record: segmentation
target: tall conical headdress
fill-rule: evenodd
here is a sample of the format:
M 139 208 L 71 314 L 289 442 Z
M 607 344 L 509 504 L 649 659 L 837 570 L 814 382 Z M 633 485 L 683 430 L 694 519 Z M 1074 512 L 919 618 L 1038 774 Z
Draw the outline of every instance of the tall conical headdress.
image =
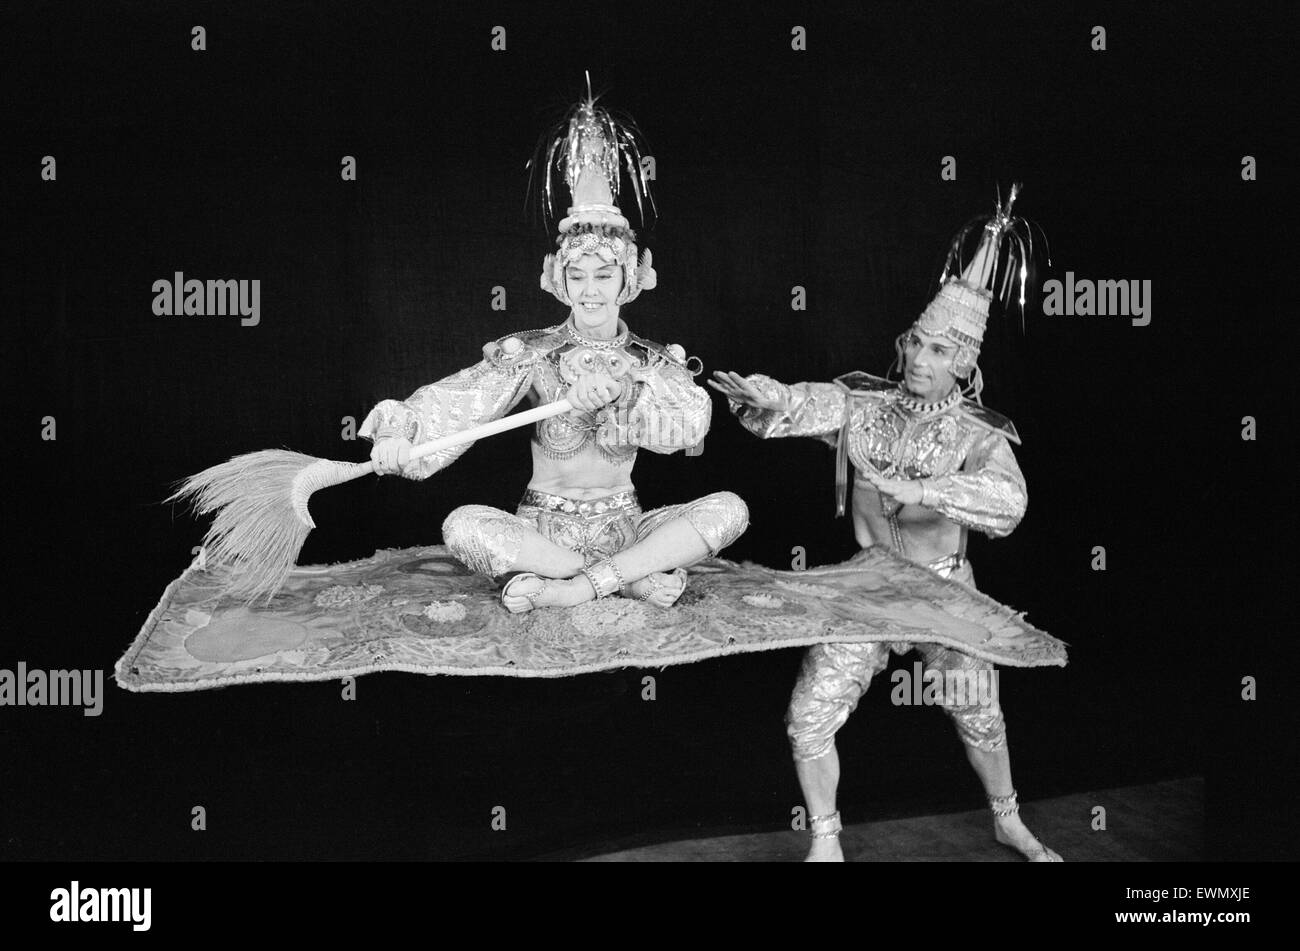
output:
M 1020 280 L 1019 305 L 1023 316 L 1028 265 L 1033 254 L 1032 225 L 1025 218 L 1011 215 L 1011 209 L 1023 185 L 1015 183 L 1004 205 L 1000 198 L 993 215 L 977 217 L 966 224 L 953 239 L 940 281 L 940 290 L 918 319 L 915 326 L 924 332 L 946 337 L 960 347 L 953 369 L 958 376 L 965 377 L 975 370 L 987 323 L 990 303 L 996 297 L 1004 307 L 1008 306 L 1015 276 Z M 963 249 L 977 231 L 982 236 L 973 257 L 962 267 Z M 952 276 L 959 267 L 961 276 Z
M 587 75 L 588 97 L 571 108 L 563 121 L 543 140 L 544 152 L 542 194 L 547 215 L 552 214 L 555 172 L 562 173 L 574 201 L 559 224 L 558 252 L 545 256 L 540 282 L 542 287 L 566 305 L 571 303 L 565 290 L 564 270 L 570 262 L 589 253 L 622 266 L 625 281 L 617 302 L 620 306 L 634 299 L 642 290 L 654 288 L 657 278 L 648 249 L 639 259 L 635 234 L 616 203 L 622 168 L 626 167 L 643 221 L 646 202 L 654 209 L 641 159 L 642 146 L 639 132 L 630 119 L 617 119 L 596 104 Z

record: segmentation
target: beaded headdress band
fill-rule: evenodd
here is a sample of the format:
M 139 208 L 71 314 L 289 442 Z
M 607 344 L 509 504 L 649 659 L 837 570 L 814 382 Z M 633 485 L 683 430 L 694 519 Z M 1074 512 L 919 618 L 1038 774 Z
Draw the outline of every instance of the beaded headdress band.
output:
M 631 119 L 617 119 L 594 102 L 588 74 L 588 97 L 571 108 L 563 121 L 544 140 L 542 195 L 547 215 L 552 215 L 554 173 L 561 172 L 574 201 L 559 224 L 558 251 L 545 257 L 540 280 L 541 286 L 567 305 L 571 304 L 565 288 L 565 267 L 585 255 L 595 255 L 606 263 L 619 263 L 624 273 L 623 287 L 616 302 L 620 305 L 630 302 L 643 290 L 654 288 L 657 278 L 648 249 L 639 258 L 635 235 L 615 201 L 619 189 L 621 168 L 626 168 L 644 222 L 644 201 L 654 208 L 648 187 L 648 178 L 641 164 L 642 147 L 639 133 Z
M 1019 305 L 1023 321 L 1026 282 L 1033 251 L 1033 225 L 1024 218 L 1011 215 L 1011 209 L 1022 187 L 1017 183 L 1012 186 L 1005 204 L 999 199 L 993 215 L 975 217 L 960 230 L 951 243 L 937 294 L 913 325 L 915 329 L 947 338 L 958 346 L 953 369 L 958 378 L 974 375 L 972 386 L 977 400 L 982 383 L 977 364 L 992 300 L 996 298 L 1007 308 L 1015 276 L 1020 278 Z M 981 234 L 978 248 L 969 262 L 962 266 L 963 250 L 975 233 Z M 953 275 L 960 268 L 960 277 Z

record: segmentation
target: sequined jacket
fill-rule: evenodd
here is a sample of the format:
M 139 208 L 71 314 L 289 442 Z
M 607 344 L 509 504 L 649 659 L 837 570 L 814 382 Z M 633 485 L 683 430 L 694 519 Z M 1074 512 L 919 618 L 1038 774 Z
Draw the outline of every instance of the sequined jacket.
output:
M 404 401 L 382 400 L 370 411 L 357 432 L 371 441 L 399 435 L 417 445 L 500 418 L 510 412 L 531 390 L 542 404 L 562 399 L 580 372 L 603 372 L 624 383 L 620 398 L 595 413 L 561 414 L 535 424 L 533 440 L 549 458 L 570 459 L 592 444 L 610 463 L 630 463 L 639 447 L 666 454 L 682 449 L 689 455 L 698 455 L 710 424 L 711 401 L 706 390 L 694 384 L 699 358 L 687 361 L 681 346 L 664 346 L 631 334 L 620 320 L 620 334 L 614 346 L 584 340 L 566 324 L 504 336 L 484 346 L 482 361 L 441 380 L 422 387 Z M 472 446 L 472 442 L 423 456 L 402 470 L 403 476 L 420 481 L 451 464 Z
M 759 373 L 747 378 L 767 398 L 783 401 L 786 411 L 759 409 L 730 399 L 730 408 L 746 429 L 761 437 L 808 436 L 820 439 L 839 449 L 838 510 L 843 515 L 847 460 L 858 470 L 873 469 L 892 479 L 923 479 L 924 504 L 959 525 L 999 538 L 1009 534 L 1023 517 L 1027 506 L 1027 487 L 1009 443 L 1021 441 L 1009 419 L 965 399 L 944 410 L 925 412 L 908 407 L 909 402 L 896 383 L 861 372 L 838 377 L 833 383 L 784 384 Z

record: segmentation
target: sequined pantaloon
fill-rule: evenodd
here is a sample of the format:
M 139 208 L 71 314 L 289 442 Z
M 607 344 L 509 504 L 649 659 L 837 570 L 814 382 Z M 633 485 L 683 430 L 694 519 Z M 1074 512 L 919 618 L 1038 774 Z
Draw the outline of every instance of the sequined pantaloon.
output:
M 875 675 L 886 668 L 891 653 L 905 653 L 914 647 L 921 655 L 925 671 L 988 671 L 992 677 L 993 664 L 935 643 L 845 643 L 816 644 L 806 651 L 786 715 L 787 730 L 796 761 L 816 760 L 831 751 L 836 732 L 845 724 Z M 951 717 L 963 744 L 988 752 L 1006 747 L 1005 721 L 995 693 L 980 703 L 967 695 L 968 703 L 950 703 L 947 695 L 941 707 Z M 942 575 L 975 586 L 969 562 L 963 559 L 954 569 L 951 558 L 930 565 Z M 967 677 L 984 675 L 962 674 Z
M 496 577 L 514 570 L 525 529 L 533 530 L 559 546 L 582 554 L 586 566 L 594 565 L 633 545 L 672 519 L 685 518 L 699 533 L 707 545 L 709 558 L 736 540 L 748 526 L 748 509 L 741 498 L 730 492 L 714 493 L 688 503 L 666 506 L 643 512 L 632 489 L 595 500 L 577 500 L 527 489 L 515 514 L 490 506 L 466 505 L 452 511 L 442 525 L 444 542 L 453 555 L 475 573 Z

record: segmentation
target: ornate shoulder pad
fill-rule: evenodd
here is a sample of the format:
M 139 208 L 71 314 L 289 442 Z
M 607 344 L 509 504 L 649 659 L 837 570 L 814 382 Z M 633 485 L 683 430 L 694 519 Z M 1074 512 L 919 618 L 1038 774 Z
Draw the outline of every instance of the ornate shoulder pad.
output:
M 495 367 L 510 367 L 546 354 L 562 345 L 565 341 L 564 335 L 558 332 L 559 326 L 537 330 L 531 330 L 506 335 L 483 346 L 484 358 Z
M 629 343 L 639 347 L 650 353 L 655 354 L 685 369 L 694 377 L 699 375 L 703 370 L 703 364 L 699 357 L 687 357 L 685 350 L 681 345 L 676 344 L 664 345 L 629 333 Z
M 834 382 L 852 396 L 882 395 L 888 392 L 897 392 L 899 383 L 861 371 L 855 371 L 835 378 Z
M 1006 417 L 996 411 L 964 399 L 957 408 L 965 418 L 986 429 L 1000 433 L 1017 445 L 1021 445 L 1021 440 L 1013 423 Z

